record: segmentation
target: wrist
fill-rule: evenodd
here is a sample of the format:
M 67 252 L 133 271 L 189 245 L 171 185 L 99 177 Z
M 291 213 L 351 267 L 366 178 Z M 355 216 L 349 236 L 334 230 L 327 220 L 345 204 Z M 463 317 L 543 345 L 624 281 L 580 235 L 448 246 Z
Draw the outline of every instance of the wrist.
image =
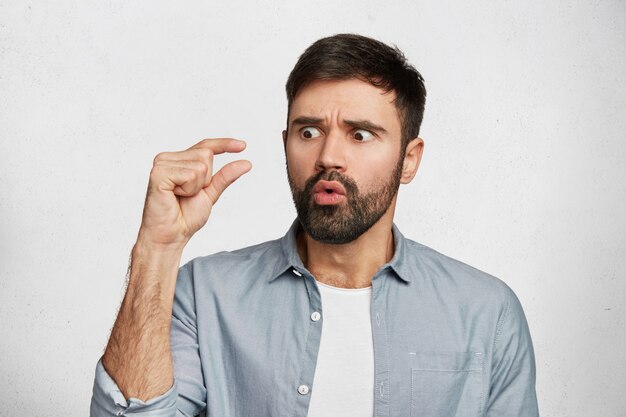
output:
M 181 254 L 189 239 L 172 242 L 162 243 L 155 239 L 150 238 L 147 234 L 140 230 L 137 237 L 137 240 L 133 248 L 133 253 L 136 250 L 140 252 L 148 252 L 152 254 L 161 255 L 165 256 L 175 254 Z
M 184 246 L 169 246 L 156 245 L 144 242 L 138 240 L 132 248 L 131 257 L 131 265 L 135 267 L 140 267 L 149 270 L 159 270 L 173 268 L 178 269 L 183 252 Z
M 184 245 L 155 245 L 144 241 L 138 240 L 132 249 L 128 291 L 131 292 L 138 288 L 142 288 L 142 293 L 148 287 L 158 283 L 162 292 L 161 296 L 168 300 L 173 296 L 176 280 Z

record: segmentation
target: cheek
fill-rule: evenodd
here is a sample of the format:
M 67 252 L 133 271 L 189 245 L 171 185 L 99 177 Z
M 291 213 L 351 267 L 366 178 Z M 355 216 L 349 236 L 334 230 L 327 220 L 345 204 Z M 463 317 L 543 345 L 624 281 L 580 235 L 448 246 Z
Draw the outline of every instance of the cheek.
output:
M 376 152 L 364 153 L 352 159 L 349 163 L 349 167 L 348 174 L 354 177 L 357 182 L 361 183 L 365 186 L 386 182 L 390 176 L 394 173 L 397 164 L 399 160 L 399 155 L 392 150 L 386 151 L 382 151 Z
M 305 152 L 294 152 L 287 144 L 286 153 L 286 157 L 289 175 L 296 184 L 303 184 L 313 173 L 315 165 L 315 160 L 311 163 Z

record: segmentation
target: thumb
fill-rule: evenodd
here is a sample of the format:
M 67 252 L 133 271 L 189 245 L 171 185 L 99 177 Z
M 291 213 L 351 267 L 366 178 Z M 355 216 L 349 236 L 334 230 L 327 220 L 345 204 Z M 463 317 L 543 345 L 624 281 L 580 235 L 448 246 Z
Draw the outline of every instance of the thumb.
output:
M 202 189 L 208 196 L 212 204 L 215 204 L 225 189 L 241 176 L 246 173 L 252 168 L 252 164 L 246 160 L 237 160 L 224 165 L 220 170 L 213 175 L 209 184 L 209 185 Z

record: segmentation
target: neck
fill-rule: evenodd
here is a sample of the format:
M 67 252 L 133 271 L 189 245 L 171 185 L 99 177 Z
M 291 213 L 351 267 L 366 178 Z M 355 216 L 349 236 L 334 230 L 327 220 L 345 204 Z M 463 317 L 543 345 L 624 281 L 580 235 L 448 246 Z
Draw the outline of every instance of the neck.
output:
M 394 242 L 392 228 L 394 207 L 393 203 L 383 217 L 368 230 L 354 241 L 344 244 L 330 244 L 316 241 L 303 231 L 298 235 L 297 243 L 299 255 L 307 268 L 319 282 L 341 288 L 363 288 L 371 286 L 372 279 L 381 266 L 390 261 L 394 253 Z

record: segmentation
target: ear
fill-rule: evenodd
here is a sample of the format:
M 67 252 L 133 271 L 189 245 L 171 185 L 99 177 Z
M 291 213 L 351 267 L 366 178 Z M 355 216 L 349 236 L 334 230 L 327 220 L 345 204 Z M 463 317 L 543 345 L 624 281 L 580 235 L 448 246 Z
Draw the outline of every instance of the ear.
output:
M 407 146 L 403 164 L 401 179 L 401 184 L 406 184 L 410 183 L 416 174 L 420 163 L 423 151 L 424 146 L 424 142 L 421 138 L 417 137 L 409 142 Z

